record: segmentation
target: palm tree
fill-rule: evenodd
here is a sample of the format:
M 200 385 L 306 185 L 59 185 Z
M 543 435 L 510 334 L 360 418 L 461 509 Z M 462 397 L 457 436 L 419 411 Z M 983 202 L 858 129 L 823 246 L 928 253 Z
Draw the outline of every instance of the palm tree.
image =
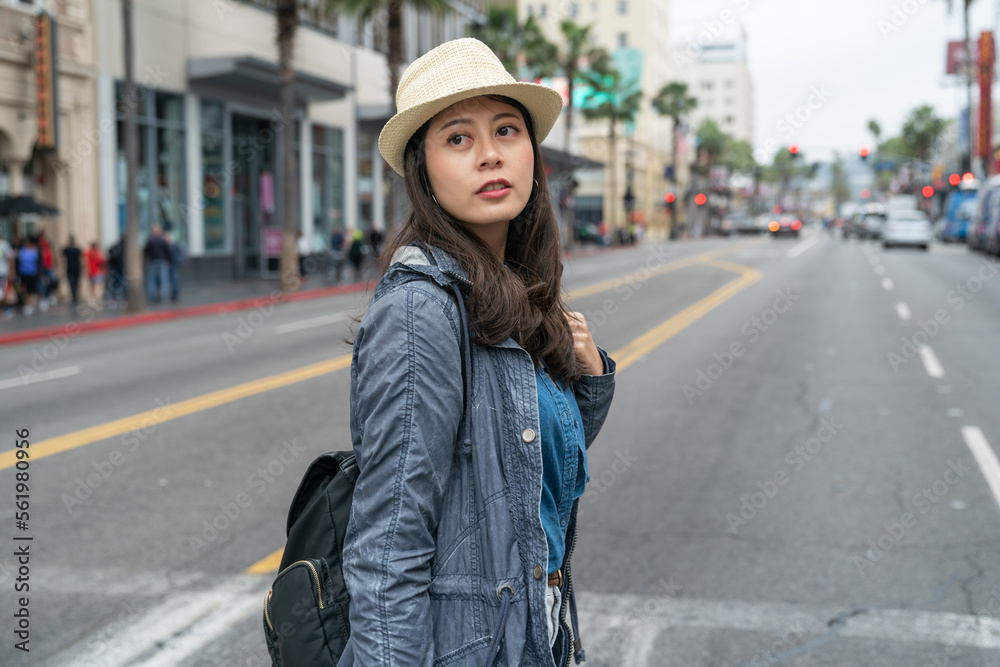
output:
M 135 102 L 138 98 L 135 91 L 134 70 L 134 44 L 133 0 L 122 0 L 124 59 L 125 74 L 122 91 L 124 122 L 124 142 L 126 162 L 126 226 L 123 247 L 127 291 L 128 309 L 132 311 L 143 311 L 146 306 L 144 285 L 142 256 L 139 246 L 139 215 L 137 174 L 139 137 L 136 115 Z
M 910 149 L 912 156 L 923 162 L 930 161 L 935 144 L 948 127 L 949 121 L 936 116 L 932 107 L 927 104 L 912 110 L 903 125 L 902 139 Z
M 471 35 L 488 45 L 501 61 L 504 67 L 511 75 L 516 77 L 518 72 L 518 58 L 521 52 L 521 41 L 519 34 L 522 29 L 518 26 L 516 5 L 507 6 L 492 6 L 488 8 L 485 24 L 473 24 L 470 29 Z
M 882 132 L 880 124 L 875 119 L 871 119 L 868 123 L 867 127 L 874 137 L 875 143 L 874 149 L 877 151 L 880 141 L 881 132 Z
M 594 100 L 593 104 L 583 109 L 584 117 L 590 120 L 607 120 L 609 124 L 608 138 L 609 148 L 609 175 L 610 195 L 609 208 L 610 214 L 609 229 L 616 229 L 618 204 L 615 200 L 617 196 L 617 155 L 616 144 L 618 123 L 632 122 L 639 109 L 642 95 L 640 90 L 631 90 L 631 86 L 627 86 L 623 76 L 613 64 L 607 52 L 602 50 L 597 55 L 592 65 L 592 69 L 585 75 L 592 89 L 587 101 Z
M 559 24 L 565 44 L 565 50 L 558 53 L 559 66 L 567 80 L 568 101 L 566 111 L 566 119 L 564 149 L 569 153 L 573 121 L 575 81 L 580 72 L 580 60 L 585 59 L 589 62 L 597 55 L 598 50 L 590 46 L 590 36 L 591 26 L 580 26 L 572 21 L 566 20 Z
M 678 183 L 679 171 L 679 163 L 677 135 L 684 118 L 697 107 L 697 99 L 687 95 L 688 87 L 686 83 L 678 82 L 671 82 L 662 87 L 652 101 L 653 108 L 661 115 L 672 119 L 672 152 L 673 182 L 675 190 L 679 189 Z M 675 227 L 685 224 L 685 211 L 683 206 L 675 207 L 676 211 Z

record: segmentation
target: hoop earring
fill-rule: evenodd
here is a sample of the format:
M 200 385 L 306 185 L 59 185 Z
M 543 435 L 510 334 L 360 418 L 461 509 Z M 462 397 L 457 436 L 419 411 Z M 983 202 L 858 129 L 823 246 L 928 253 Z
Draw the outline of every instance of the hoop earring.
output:
M 430 195 L 435 204 L 439 206 L 440 208 L 440 205 L 435 196 L 432 191 L 430 194 Z

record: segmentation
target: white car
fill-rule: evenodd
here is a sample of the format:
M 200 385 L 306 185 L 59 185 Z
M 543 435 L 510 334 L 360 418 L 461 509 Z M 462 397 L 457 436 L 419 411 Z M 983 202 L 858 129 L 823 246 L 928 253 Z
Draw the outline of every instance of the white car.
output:
M 928 250 L 933 237 L 932 226 L 926 214 L 920 211 L 912 210 L 889 211 L 882 235 L 884 249 L 896 246 L 914 246 L 921 247 L 924 251 Z

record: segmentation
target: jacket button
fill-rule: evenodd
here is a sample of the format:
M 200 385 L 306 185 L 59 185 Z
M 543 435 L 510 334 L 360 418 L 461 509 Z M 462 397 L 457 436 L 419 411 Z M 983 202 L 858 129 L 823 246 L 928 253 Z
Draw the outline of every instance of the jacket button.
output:
M 543 570 L 540 565 L 536 565 L 533 569 L 533 575 L 535 580 L 541 580 L 543 576 Z
M 522 440 L 526 443 L 532 442 L 535 438 L 535 433 L 531 428 L 523 430 L 522 435 Z

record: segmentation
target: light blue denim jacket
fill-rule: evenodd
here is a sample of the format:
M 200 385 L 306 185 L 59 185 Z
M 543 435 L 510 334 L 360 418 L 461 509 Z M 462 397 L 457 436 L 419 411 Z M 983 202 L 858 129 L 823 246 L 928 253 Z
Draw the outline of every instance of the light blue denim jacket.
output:
M 494 346 L 472 345 L 471 450 L 459 443 L 463 408 L 461 329 L 452 282 L 469 285 L 467 274 L 443 250 L 431 249 L 436 266 L 416 247 L 401 249 L 376 288 L 372 302 L 356 333 L 351 371 L 351 423 L 353 446 L 360 467 L 344 549 L 344 576 L 352 597 L 350 609 L 351 636 L 338 667 L 483 665 L 501 613 L 501 589 L 508 585 L 514 593 L 500 651 L 493 665 L 550 667 L 555 663 L 549 645 L 545 611 L 547 544 L 540 517 L 542 473 L 535 371 L 530 355 L 511 339 Z M 607 375 L 583 377 L 574 387 L 589 448 L 607 416 L 614 390 L 614 362 L 603 354 Z M 570 650 L 563 635 L 562 656 Z

